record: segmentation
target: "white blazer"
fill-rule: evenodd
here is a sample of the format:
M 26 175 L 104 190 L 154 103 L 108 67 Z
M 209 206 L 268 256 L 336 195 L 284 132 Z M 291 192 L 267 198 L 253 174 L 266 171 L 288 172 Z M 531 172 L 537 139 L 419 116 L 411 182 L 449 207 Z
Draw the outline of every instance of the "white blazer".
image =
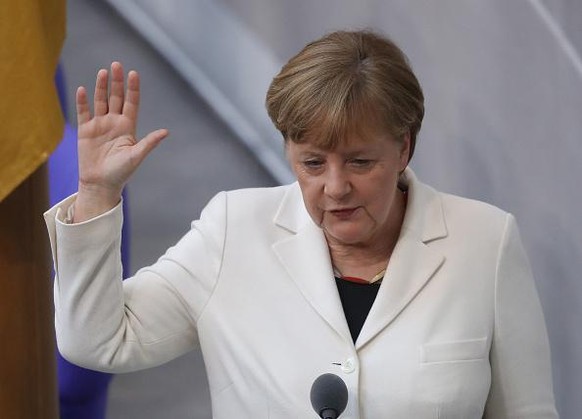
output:
M 404 225 L 376 299 L 354 345 L 340 303 L 325 237 L 307 214 L 298 185 L 233 191 L 216 195 L 184 237 L 153 265 L 122 282 L 120 255 L 121 206 L 85 223 L 67 224 L 63 222 L 74 195 L 45 213 L 56 269 L 55 296 L 58 349 L 72 362 L 94 369 L 119 373 L 159 365 L 200 345 L 206 363 L 214 418 L 317 418 L 310 405 L 309 392 L 313 379 L 325 372 L 335 373 L 345 381 L 349 391 L 348 405 L 341 419 L 508 418 L 556 418 L 551 378 L 549 350 L 542 312 L 513 216 L 486 204 L 441 193 L 419 182 L 409 168 L 404 175 L 409 191 Z

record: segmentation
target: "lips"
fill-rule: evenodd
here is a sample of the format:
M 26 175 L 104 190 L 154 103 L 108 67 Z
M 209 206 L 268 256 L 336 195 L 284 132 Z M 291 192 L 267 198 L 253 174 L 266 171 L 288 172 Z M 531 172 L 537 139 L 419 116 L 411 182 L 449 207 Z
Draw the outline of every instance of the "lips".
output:
M 357 211 L 359 207 L 354 207 L 352 208 L 346 208 L 331 210 L 327 211 L 334 216 L 341 219 L 345 219 L 350 217 Z

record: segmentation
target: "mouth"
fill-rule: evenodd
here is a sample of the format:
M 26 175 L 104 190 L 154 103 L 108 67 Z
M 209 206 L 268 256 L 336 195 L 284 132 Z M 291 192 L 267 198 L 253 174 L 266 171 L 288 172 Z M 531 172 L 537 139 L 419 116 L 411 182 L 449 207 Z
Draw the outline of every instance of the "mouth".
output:
M 346 219 L 351 217 L 359 208 L 360 207 L 354 207 L 352 208 L 345 208 L 330 210 L 328 210 L 329 213 L 335 217 L 342 219 Z

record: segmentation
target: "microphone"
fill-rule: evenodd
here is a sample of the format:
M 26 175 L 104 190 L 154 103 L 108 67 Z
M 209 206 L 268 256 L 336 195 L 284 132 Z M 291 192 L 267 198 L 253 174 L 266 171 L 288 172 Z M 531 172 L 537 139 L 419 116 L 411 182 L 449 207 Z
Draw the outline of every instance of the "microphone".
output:
M 337 419 L 347 406 L 348 392 L 346 385 L 340 377 L 334 374 L 328 373 L 319 376 L 314 382 L 311 388 L 310 397 L 313 408 L 321 419 Z

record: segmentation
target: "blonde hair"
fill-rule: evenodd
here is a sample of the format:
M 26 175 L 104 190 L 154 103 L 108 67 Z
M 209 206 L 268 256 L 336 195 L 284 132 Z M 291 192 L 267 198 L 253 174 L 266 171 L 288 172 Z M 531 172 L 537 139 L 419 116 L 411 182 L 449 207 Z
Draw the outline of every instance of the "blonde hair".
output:
M 363 135 L 373 130 L 385 130 L 399 140 L 409 133 L 411 142 L 409 160 L 413 153 L 417 134 L 420 129 L 424 113 L 424 99 L 421 87 L 404 54 L 392 41 L 371 31 L 336 31 L 308 44 L 284 65 L 269 87 L 266 98 L 266 105 L 269 116 L 286 141 L 301 142 L 310 141 L 323 148 L 332 149 L 354 132 Z

